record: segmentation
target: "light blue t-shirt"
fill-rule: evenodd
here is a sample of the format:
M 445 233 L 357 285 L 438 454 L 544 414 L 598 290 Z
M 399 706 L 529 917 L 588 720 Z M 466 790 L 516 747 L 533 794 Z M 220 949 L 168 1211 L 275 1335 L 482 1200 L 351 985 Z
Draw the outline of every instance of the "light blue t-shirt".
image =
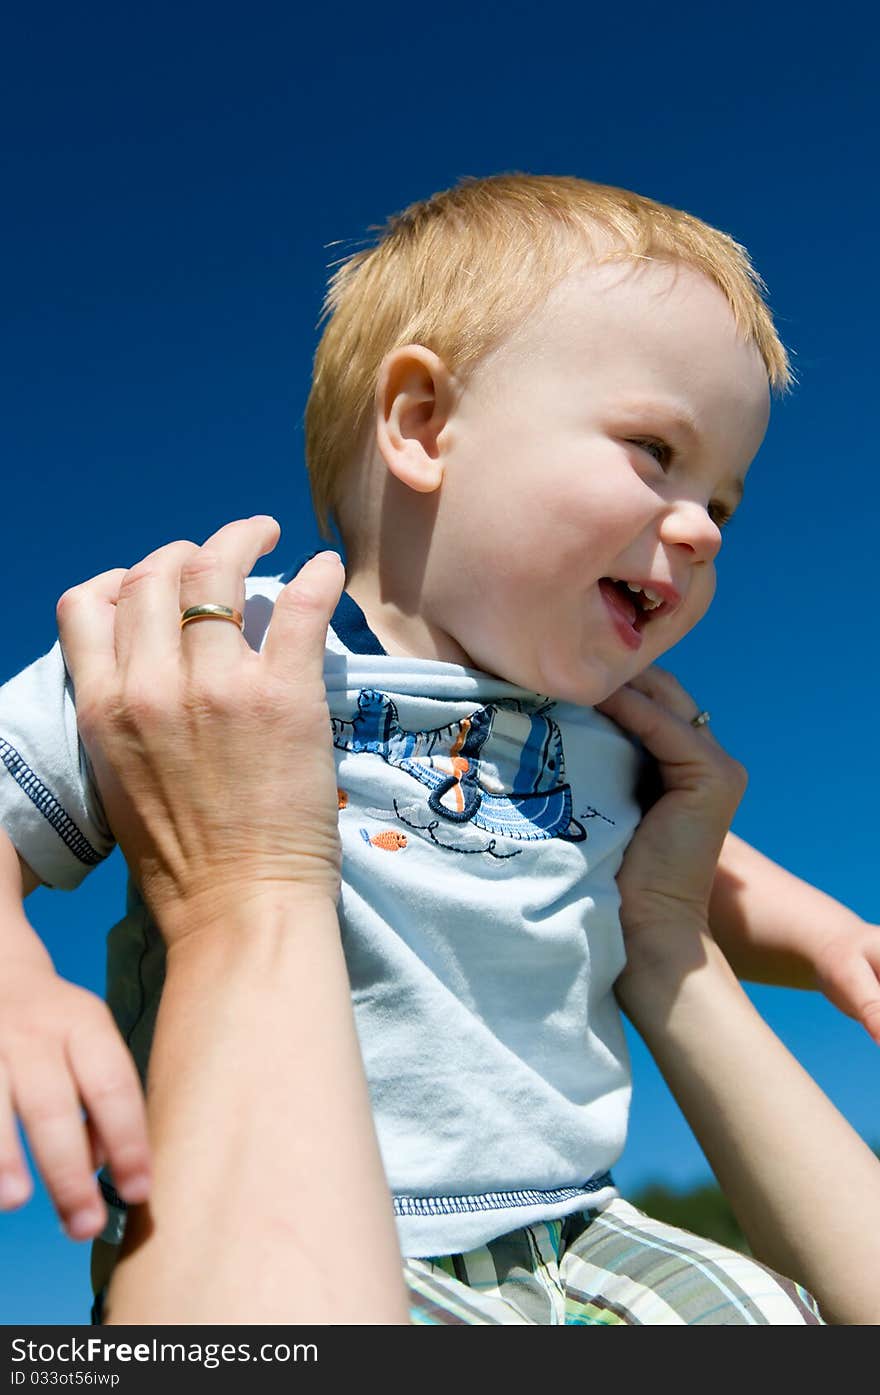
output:
M 622 1025 L 612 988 L 624 962 L 615 876 L 640 814 L 635 795 L 640 753 L 615 725 L 594 711 L 550 700 L 457 664 L 387 656 L 352 599 L 344 594 L 328 635 L 325 676 L 336 755 L 343 857 L 340 920 L 359 1037 L 404 1256 L 428 1256 L 464 1252 L 519 1226 L 602 1204 L 615 1193 L 609 1170 L 624 1146 L 631 1076 Z M 0 821 L 24 859 L 48 885 L 72 888 L 114 845 L 77 733 L 71 688 L 57 647 L 0 690 Z M 127 914 L 108 936 L 108 1001 L 144 1074 L 165 970 L 162 940 L 132 885 Z M 249 580 L 245 635 L 260 647 L 282 578 Z M 106 1238 L 119 1238 L 121 1209 L 108 1178 L 104 1182 L 115 1216 Z

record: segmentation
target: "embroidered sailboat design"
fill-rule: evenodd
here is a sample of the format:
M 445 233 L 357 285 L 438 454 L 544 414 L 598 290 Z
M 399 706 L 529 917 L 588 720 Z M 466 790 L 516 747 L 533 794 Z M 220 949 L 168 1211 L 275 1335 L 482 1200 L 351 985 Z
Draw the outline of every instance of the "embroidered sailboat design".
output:
M 401 726 L 394 700 L 379 691 L 368 689 L 360 691 L 357 712 L 352 721 L 332 720 L 334 746 L 352 753 L 370 753 L 405 771 L 428 789 L 427 807 L 436 815 L 452 824 L 469 824 L 493 834 L 520 840 L 561 839 L 580 842 L 587 837 L 583 825 L 573 818 L 571 790 L 565 782 L 564 753 L 559 725 L 548 715 L 552 702 L 534 711 L 513 700 L 479 708 L 460 721 L 435 729 L 408 731 Z

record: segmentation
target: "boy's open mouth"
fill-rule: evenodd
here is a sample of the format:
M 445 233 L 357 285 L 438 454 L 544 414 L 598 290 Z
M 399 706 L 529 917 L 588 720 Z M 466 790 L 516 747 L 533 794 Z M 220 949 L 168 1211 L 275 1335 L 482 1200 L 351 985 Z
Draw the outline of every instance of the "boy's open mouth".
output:
M 671 608 L 670 604 L 654 590 L 629 582 L 608 577 L 599 580 L 599 588 L 606 601 L 620 618 L 625 620 L 635 632 L 641 633 L 651 619 Z

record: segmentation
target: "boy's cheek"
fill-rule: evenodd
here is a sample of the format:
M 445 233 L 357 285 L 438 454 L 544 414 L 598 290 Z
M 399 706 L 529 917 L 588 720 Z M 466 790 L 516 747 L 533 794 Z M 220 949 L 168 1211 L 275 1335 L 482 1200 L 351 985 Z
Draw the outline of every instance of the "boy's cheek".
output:
M 710 603 L 685 613 L 685 608 L 666 626 L 658 630 L 649 646 L 649 652 L 645 657 L 639 671 L 643 670 L 672 650 L 677 644 L 697 627 L 704 618 Z M 642 654 L 638 657 L 641 661 Z
M 705 582 L 692 583 L 691 591 L 681 609 L 680 616 L 679 632 L 675 639 L 670 639 L 665 647 L 668 648 L 680 638 L 691 632 L 705 617 L 710 609 L 716 590 L 714 567 L 711 577 L 707 577 Z

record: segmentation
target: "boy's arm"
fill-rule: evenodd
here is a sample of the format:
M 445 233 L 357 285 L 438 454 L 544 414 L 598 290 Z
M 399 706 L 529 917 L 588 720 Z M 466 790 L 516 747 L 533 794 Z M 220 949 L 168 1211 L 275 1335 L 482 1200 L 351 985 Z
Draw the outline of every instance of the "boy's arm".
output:
M 30 1142 L 32 1154 L 67 1232 L 76 1239 L 94 1238 L 106 1222 L 106 1210 L 93 1172 L 106 1162 L 111 1168 L 117 1190 L 142 1198 L 149 1165 L 143 1095 L 134 1064 L 105 1004 L 93 994 L 58 977 L 44 945 L 29 923 L 21 900 L 40 883 L 72 890 L 113 847 L 113 838 L 79 740 L 73 691 L 58 643 L 50 652 L 0 687 L 0 1212 L 26 1202 L 33 1188 L 15 1125 L 17 1116 Z
M 713 935 L 739 978 L 780 986 L 819 989 L 842 1011 L 860 1021 L 880 1045 L 880 927 L 870 925 L 840 902 L 788 872 L 730 832 L 726 838 L 719 861 L 710 902 L 710 922 Z
M 67 1233 L 74 1239 L 94 1238 L 106 1223 L 106 1210 L 93 1172 L 106 1161 L 112 1170 L 115 1186 L 126 1199 L 143 1200 L 148 1190 L 149 1161 L 143 1095 L 134 1065 L 105 1004 L 98 997 L 58 977 L 45 946 L 27 921 L 21 895 L 38 881 L 5 834 L 0 830 L 0 1211 L 17 1208 L 28 1199 L 33 1188 L 15 1125 L 17 1115 L 28 1138 L 34 1158 Z
M 18 855 L 19 866 L 21 882 L 21 897 L 24 899 L 41 884 L 40 880 L 30 867 L 20 855 Z

